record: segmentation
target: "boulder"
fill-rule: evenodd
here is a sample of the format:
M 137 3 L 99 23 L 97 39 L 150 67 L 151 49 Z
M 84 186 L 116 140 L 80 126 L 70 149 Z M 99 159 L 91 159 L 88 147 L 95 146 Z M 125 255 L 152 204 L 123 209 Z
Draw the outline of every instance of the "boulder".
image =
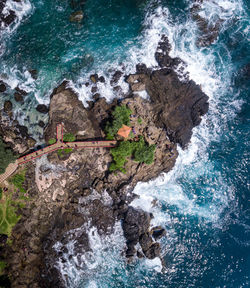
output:
M 45 105 L 43 104 L 39 104 L 38 106 L 37 104 L 36 110 L 41 113 L 46 114 L 49 112 L 49 108 Z
M 117 71 L 116 70 L 112 76 L 111 80 L 110 81 L 111 86 L 115 86 L 116 85 L 123 74 L 123 72 L 118 70 Z
M 11 112 L 13 108 L 12 102 L 9 100 L 8 100 L 4 102 L 4 112 L 7 113 Z
M 46 127 L 45 126 L 45 123 L 41 120 L 39 120 L 38 125 L 42 128 Z
M 96 84 L 98 81 L 98 77 L 99 79 L 98 74 L 92 74 L 91 76 L 90 74 L 90 79 L 92 82 L 92 83 Z
M 37 80 L 38 76 L 38 71 L 34 69 L 30 69 L 32 70 L 29 70 L 29 74 L 30 73 L 32 78 L 35 80 Z
M 24 100 L 22 95 L 20 93 L 16 92 L 14 94 L 15 101 L 23 103 Z
M 7 88 L 5 84 L 5 83 L 0 80 L 0 92 L 5 92 Z
M 70 18 L 70 22 L 74 22 L 79 23 L 83 20 L 84 16 L 84 15 L 83 11 L 79 10 L 79 11 L 74 12 L 71 14 L 69 20 Z
M 99 82 L 104 83 L 105 83 L 105 79 L 104 76 L 100 76 L 98 80 Z

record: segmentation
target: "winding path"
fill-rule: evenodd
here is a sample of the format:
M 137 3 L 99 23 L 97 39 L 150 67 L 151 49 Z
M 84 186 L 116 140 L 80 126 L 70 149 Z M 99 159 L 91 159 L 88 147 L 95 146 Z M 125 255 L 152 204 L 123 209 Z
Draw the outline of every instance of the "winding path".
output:
M 5 180 L 15 172 L 19 165 L 21 165 L 40 157 L 44 155 L 55 151 L 59 149 L 65 149 L 69 148 L 73 149 L 94 148 L 106 148 L 113 147 L 116 145 L 116 141 L 108 141 L 104 140 L 100 141 L 92 141 L 70 142 L 64 142 L 63 139 L 63 125 L 62 123 L 57 125 L 57 128 L 56 143 L 36 151 L 29 154 L 21 157 L 14 162 L 9 164 L 5 171 L 5 173 L 0 175 L 0 183 L 4 182 Z

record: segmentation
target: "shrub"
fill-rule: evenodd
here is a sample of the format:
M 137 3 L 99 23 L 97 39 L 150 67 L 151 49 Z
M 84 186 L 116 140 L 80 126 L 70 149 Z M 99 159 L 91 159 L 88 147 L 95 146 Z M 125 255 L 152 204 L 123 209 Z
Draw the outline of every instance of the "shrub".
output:
M 129 157 L 133 157 L 133 160 L 142 163 L 150 164 L 153 163 L 154 157 L 154 153 L 156 146 L 154 145 L 149 145 L 147 144 L 142 136 L 140 136 L 139 142 L 124 141 L 119 144 L 120 145 L 112 149 L 111 150 L 111 154 L 113 157 L 113 163 L 111 163 L 109 170 L 114 171 L 118 170 L 124 173 L 126 172 L 124 168 L 125 163 L 127 162 L 126 158 Z
M 57 152 L 58 156 L 61 157 L 64 155 L 69 154 L 72 150 L 72 148 L 66 148 L 64 149 L 58 149 Z
M 0 261 L 0 275 L 3 275 L 4 270 L 6 266 L 6 262 L 2 261 Z
M 49 145 L 52 145 L 56 143 L 56 139 L 54 138 L 52 138 L 48 140 Z
M 122 126 L 123 124 L 129 126 L 130 124 L 130 116 L 132 112 L 129 108 L 126 107 L 126 105 L 122 105 L 120 106 L 116 106 L 115 109 L 112 113 L 112 122 L 109 122 L 106 124 L 105 131 L 108 140 L 112 140 L 115 135 L 116 135 L 118 131 Z
M 138 118 L 137 122 L 139 123 L 137 124 L 142 124 L 142 119 L 140 118 Z
M 12 152 L 10 148 L 8 148 L 6 144 L 3 141 L 1 137 L 0 138 L 0 174 L 3 174 L 8 165 L 12 162 L 15 162 L 16 158 Z
M 76 139 L 74 135 L 70 133 L 65 133 L 67 134 L 63 135 L 63 141 L 66 142 L 74 142 Z

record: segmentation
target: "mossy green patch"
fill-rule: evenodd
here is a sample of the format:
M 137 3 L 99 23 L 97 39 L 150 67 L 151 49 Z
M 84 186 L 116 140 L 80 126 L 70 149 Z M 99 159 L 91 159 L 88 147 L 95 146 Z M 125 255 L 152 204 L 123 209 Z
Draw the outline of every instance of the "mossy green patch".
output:
M 54 138 L 52 138 L 48 140 L 48 144 L 51 145 L 55 144 L 56 143 L 56 139 Z
M 70 133 L 65 133 L 67 134 L 63 135 L 63 141 L 66 142 L 74 142 L 76 139 L 74 135 Z
M 0 261 L 0 275 L 3 275 L 5 267 L 6 267 L 6 262 L 2 261 Z M 1 287 L 1 286 L 0 285 L 0 287 Z

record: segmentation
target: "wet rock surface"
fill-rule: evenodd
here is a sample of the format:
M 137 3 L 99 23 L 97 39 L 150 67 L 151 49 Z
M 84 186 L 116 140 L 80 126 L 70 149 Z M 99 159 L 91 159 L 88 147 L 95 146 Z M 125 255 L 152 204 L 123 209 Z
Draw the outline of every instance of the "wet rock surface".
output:
M 50 154 L 46 163 L 37 162 L 28 164 L 28 175 L 26 179 L 26 184 L 33 199 L 21 213 L 23 217 L 13 230 L 13 243 L 7 252 L 10 256 L 8 272 L 12 275 L 12 287 L 62 287 L 66 287 L 64 280 L 57 267 L 58 260 L 66 262 L 67 244 L 73 237 L 77 244 L 77 253 L 83 254 L 90 250 L 89 239 L 89 227 L 95 227 L 99 235 L 110 235 L 116 222 L 120 220 L 127 246 L 125 253 L 128 261 L 132 261 L 133 257 L 152 259 L 161 255 L 161 249 L 158 240 L 166 234 L 164 227 L 152 227 L 151 222 L 153 215 L 138 208 L 131 207 L 130 203 L 135 197 L 133 190 L 138 181 L 148 181 L 173 168 L 178 155 L 177 148 L 177 143 L 186 148 L 192 133 L 192 128 L 200 123 L 201 116 L 205 114 L 208 108 L 207 97 L 198 86 L 186 76 L 185 81 L 180 80 L 175 70 L 176 62 L 171 60 L 168 54 L 170 48 L 166 37 L 163 37 L 157 50 L 157 58 L 159 62 L 159 67 L 153 71 L 144 64 L 137 65 L 135 74 L 126 76 L 126 80 L 130 86 L 129 92 L 119 103 L 132 109 L 131 126 L 136 127 L 134 136 L 143 135 L 147 143 L 156 145 L 154 164 L 138 163 L 129 158 L 125 166 L 126 174 L 119 172 L 111 174 L 108 170 L 112 158 L 108 149 L 77 149 L 71 152 L 64 159 L 60 158 L 56 152 Z M 63 82 L 52 94 L 49 109 L 49 122 L 43 133 L 46 141 L 56 136 L 56 124 L 63 122 L 64 128 L 64 133 L 71 133 L 75 135 L 77 140 L 87 140 L 92 141 L 105 138 L 104 127 L 118 101 L 117 99 L 110 103 L 99 96 L 86 109 L 74 92 L 69 88 L 67 82 Z M 146 91 L 151 99 L 144 100 L 135 93 L 142 90 Z M 89 79 L 94 85 L 98 81 L 104 81 L 95 73 Z M 122 74 L 118 73 L 113 78 L 114 84 L 121 80 Z M 26 135 L 27 131 L 22 127 L 20 134 Z

